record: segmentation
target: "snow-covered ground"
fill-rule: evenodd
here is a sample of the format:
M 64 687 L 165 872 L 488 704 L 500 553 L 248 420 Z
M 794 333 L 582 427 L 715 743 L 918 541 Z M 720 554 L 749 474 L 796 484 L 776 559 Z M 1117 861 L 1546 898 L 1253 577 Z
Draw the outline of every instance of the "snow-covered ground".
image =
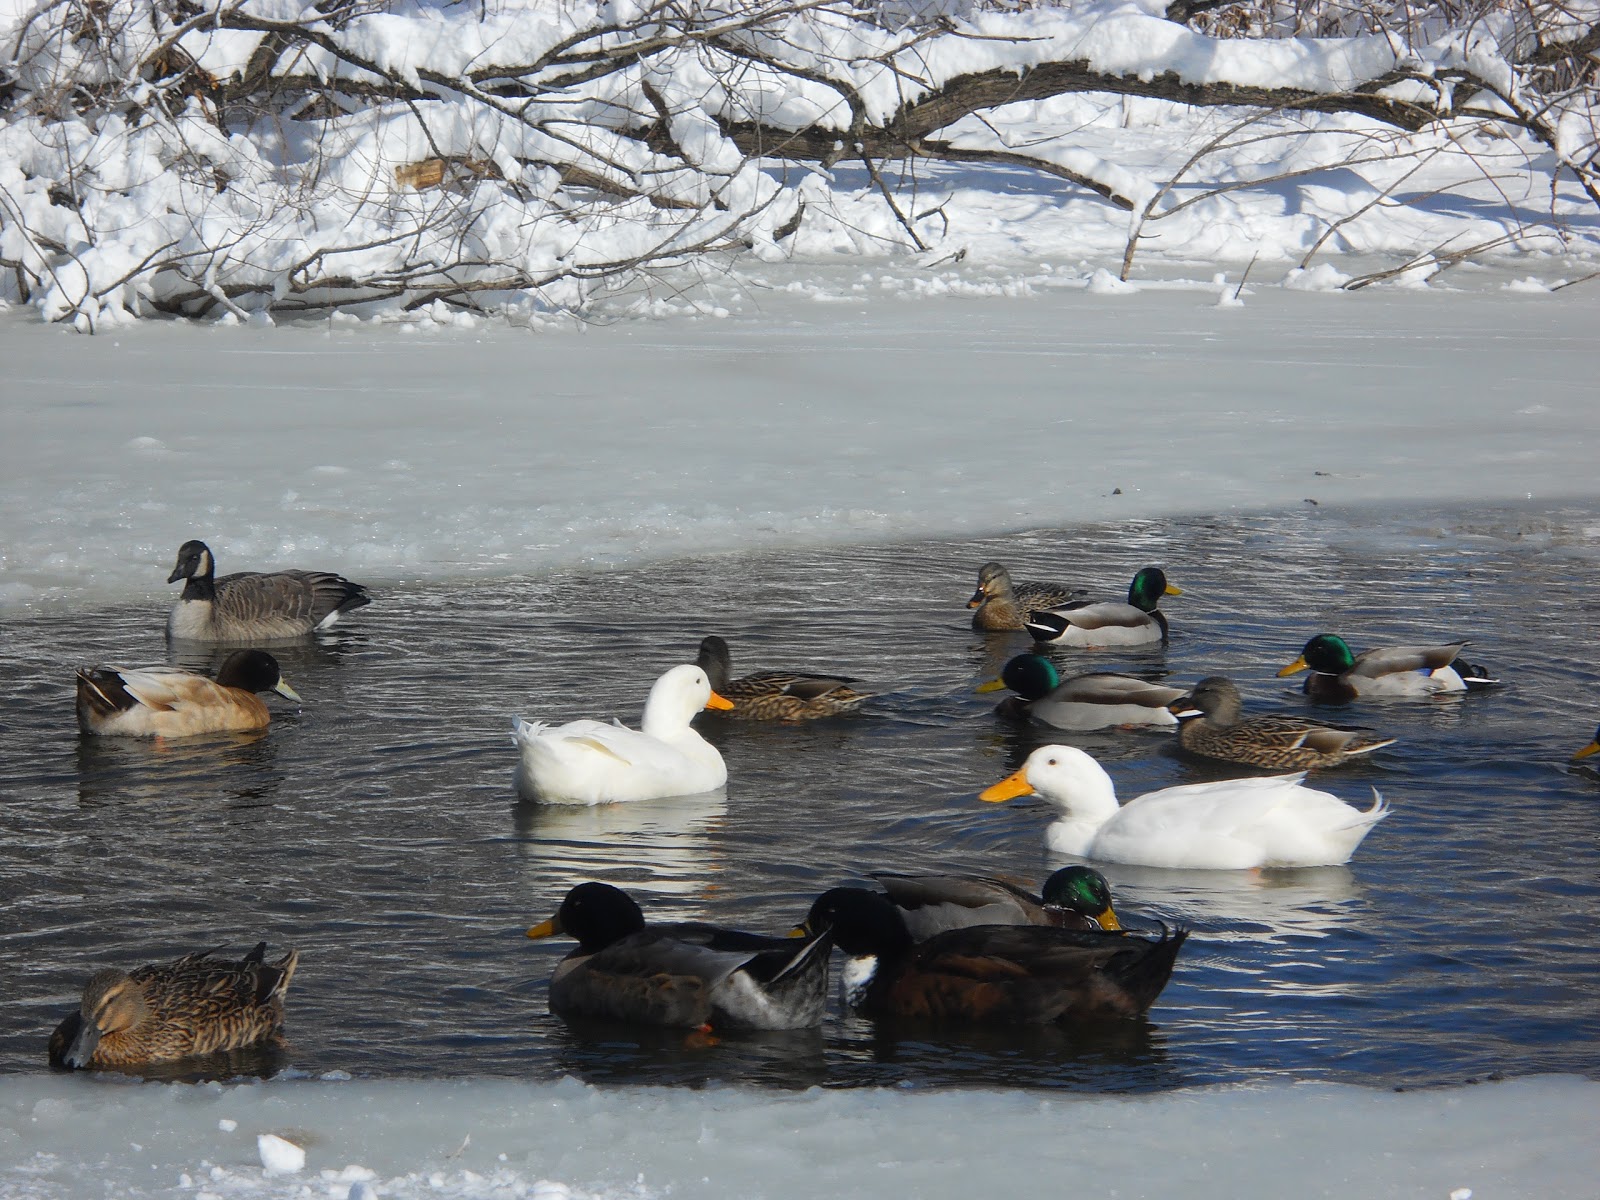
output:
M 121 1086 L 77 1079 L 10 1081 L 0 1091 L 0 1197 L 183 1197 L 250 1200 L 268 1197 L 407 1200 L 739 1198 L 778 1200 L 917 1198 L 927 1200 L 1038 1195 L 1043 1189 L 1135 1200 L 1176 1197 L 1368 1200 L 1504 1200 L 1591 1196 L 1600 1161 L 1594 1130 L 1600 1083 L 1562 1077 L 1399 1094 L 1324 1085 L 1241 1088 L 1107 1099 L 1003 1091 L 762 1093 L 741 1090 L 599 1089 L 574 1082 L 278 1082 L 256 1086 Z M 304 1149 L 304 1165 L 292 1151 L 265 1135 Z
M 1162 288 L 1115 296 L 1042 268 L 1029 277 L 930 276 L 857 268 L 855 281 L 801 275 L 728 291 L 729 317 L 534 334 L 495 325 L 405 330 L 344 324 L 254 331 L 151 325 L 91 339 L 13 318 L 1 324 L 0 512 L 6 621 L 26 621 L 33 606 L 171 596 L 163 581 L 182 539 L 207 537 L 222 567 L 331 566 L 368 582 L 522 573 L 735 548 L 949 534 L 1236 507 L 1592 496 L 1599 289 L 1581 286 L 1552 294 L 1485 271 L 1461 275 L 1459 291 L 1244 292 L 1242 306 L 1217 306 L 1220 288 Z M 1406 1093 L 1292 1084 L 1103 1099 L 998 1091 L 777 1093 L 596 1088 L 574 1082 L 304 1080 L 194 1088 L 48 1076 L 0 1080 L 0 1197 L 653 1197 L 978 1196 L 1060 1190 L 1127 1197 L 1541 1197 L 1589 1194 L 1600 1171 L 1600 1084 L 1568 1077 Z
M 342 323 L 261 331 L 154 324 L 90 339 L 15 317 L 0 325 L 5 440 L 0 441 L 0 601 L 10 605 L 111 596 L 163 598 L 177 545 L 194 536 L 211 543 L 221 570 L 331 565 L 364 582 L 498 575 L 735 549 L 978 533 L 1173 512 L 1390 500 L 1519 499 L 1593 493 L 1600 282 L 1549 293 L 1497 271 L 1460 273 L 1456 288 L 1328 293 L 1245 288 L 1240 307 L 1216 305 L 1237 287 L 1166 287 L 1106 296 L 1074 272 L 909 274 L 855 267 L 846 278 L 813 269 L 727 289 L 725 319 L 677 319 L 531 334 L 499 324 L 400 328 Z

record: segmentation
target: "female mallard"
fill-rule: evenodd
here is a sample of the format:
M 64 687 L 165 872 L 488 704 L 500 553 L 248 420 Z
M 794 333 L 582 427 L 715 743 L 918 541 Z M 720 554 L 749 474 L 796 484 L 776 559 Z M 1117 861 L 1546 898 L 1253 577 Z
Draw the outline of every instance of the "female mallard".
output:
M 168 964 L 139 966 L 130 972 L 109 968 L 95 973 L 87 983 L 79 1009 L 63 1020 L 48 1040 L 50 1065 L 60 1068 L 136 1068 L 183 1058 L 282 1042 L 284 998 L 297 966 L 298 952 L 293 949 L 275 963 L 264 962 L 266 943 L 262 942 L 239 962 L 212 958 L 213 951 L 191 954 Z
M 228 643 L 256 643 L 300 637 L 333 625 L 343 613 L 370 603 L 365 587 L 331 572 L 290 570 L 268 573 L 242 572 L 214 578 L 214 557 L 205 543 L 194 539 L 182 545 L 167 583 L 186 580 L 182 594 L 169 615 L 168 639 Z
M 77 672 L 76 711 L 82 732 L 97 735 L 173 737 L 227 731 L 245 731 L 266 728 L 270 722 L 270 710 L 254 693 L 272 691 L 298 702 L 300 697 L 281 676 L 277 660 L 262 650 L 241 650 L 228 655 L 214 681 L 196 673 L 161 666 L 133 670 L 99 666 Z
M 1232 681 L 1219 675 L 1202 679 L 1188 695 L 1173 705 L 1181 720 L 1177 738 L 1182 749 L 1199 757 L 1282 770 L 1303 770 L 1337 766 L 1394 743 L 1395 738 L 1376 738 L 1362 732 L 1338 728 L 1289 714 L 1267 714 L 1241 719 L 1241 696 Z
M 516 719 L 512 735 L 521 752 L 514 785 L 525 799 L 544 803 L 591 804 L 643 800 L 705 792 L 724 786 L 728 775 L 720 753 L 692 728 L 691 718 L 704 707 L 731 708 L 731 703 L 714 692 L 704 669 L 690 663 L 672 668 L 655 681 L 647 698 L 640 730 L 596 720 L 579 720 L 556 726 Z
M 730 718 L 765 720 L 804 720 L 838 715 L 855 711 L 870 695 L 848 687 L 855 679 L 841 676 L 829 676 L 772 670 L 759 671 L 737 678 L 730 678 L 731 666 L 727 643 L 719 636 L 711 635 L 702 639 L 696 662 L 706 673 L 715 692 L 731 702 L 731 708 L 722 711 Z
M 951 929 L 980 925 L 1046 925 L 1069 929 L 1118 931 L 1122 928 L 1114 910 L 1108 882 L 1100 872 L 1081 864 L 1056 870 L 1045 882 L 1039 897 L 1007 881 L 991 877 L 881 874 L 874 876 L 897 907 L 913 937 L 919 941 Z
M 977 692 L 990 692 L 1008 687 L 1019 695 L 1003 700 L 996 711 L 1005 717 L 1032 718 L 1061 729 L 1088 730 L 1111 726 L 1174 725 L 1178 721 L 1168 706 L 1185 694 L 1183 689 L 1156 684 L 1130 676 L 1108 672 L 1084 673 L 1062 681 L 1054 664 L 1045 656 L 1030 653 L 1016 656 L 1006 663 L 999 678 L 978 686 Z
M 1000 563 L 991 561 L 980 566 L 976 590 L 966 606 L 975 610 L 972 619 L 972 628 L 984 631 L 1020 630 L 1025 627 L 1026 614 L 1033 608 L 1049 608 L 1072 601 L 1074 597 L 1084 595 L 1087 590 L 1051 583 L 1029 582 L 1013 583 L 1006 568 Z
M 1133 646 L 1167 642 L 1169 632 L 1166 617 L 1158 608 L 1162 595 L 1182 595 L 1180 588 L 1169 584 L 1163 571 L 1157 567 L 1145 567 L 1135 575 L 1130 585 L 1127 602 L 1080 602 L 1029 612 L 1025 627 L 1036 642 L 1091 647 Z
M 1037 925 L 983 925 L 950 930 L 916 943 L 899 911 L 885 895 L 860 888 L 835 888 L 817 898 L 799 932 L 829 931 L 849 960 L 844 977 L 848 1003 L 870 1016 L 968 1024 L 1031 1024 L 1143 1016 L 1166 984 L 1188 931 L 1180 930 L 1154 941 L 1119 933 L 1071 930 Z
M 607 884 L 589 882 L 571 888 L 554 916 L 526 932 L 533 939 L 566 933 L 580 944 L 557 965 L 549 988 L 550 1010 L 563 1017 L 584 1017 L 671 1028 L 795 1029 L 819 1025 L 827 1007 L 830 940 L 826 934 L 803 943 L 690 923 L 647 926 L 639 906 L 626 893 Z
M 1483 668 L 1457 659 L 1467 641 L 1435 646 L 1404 646 L 1369 649 L 1355 656 L 1341 636 L 1320 634 L 1307 641 L 1299 658 L 1276 673 L 1284 678 L 1305 670 L 1313 672 L 1305 681 L 1304 692 L 1315 700 L 1332 703 L 1346 703 L 1359 697 L 1414 697 L 1476 689 L 1496 683 Z
M 1176 786 L 1145 794 L 1119 807 L 1112 780 L 1091 756 L 1076 748 L 1050 744 L 1033 751 L 1020 771 L 980 793 L 980 798 L 994 803 L 1035 792 L 1064 812 L 1047 830 L 1047 845 L 1056 852 L 1123 864 L 1169 868 L 1237 869 L 1339 865 L 1345 863 L 1372 827 L 1386 816 L 1389 808 L 1374 788 L 1374 805 L 1363 812 L 1330 794 L 1302 787 L 1303 773 Z

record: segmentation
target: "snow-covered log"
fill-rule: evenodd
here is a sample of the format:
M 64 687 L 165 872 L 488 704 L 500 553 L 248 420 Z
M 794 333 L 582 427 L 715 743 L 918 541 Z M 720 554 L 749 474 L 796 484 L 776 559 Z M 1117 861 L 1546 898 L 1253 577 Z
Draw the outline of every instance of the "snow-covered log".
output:
M 860 166 L 909 247 L 926 251 L 940 237 L 929 208 L 910 205 L 884 165 L 981 163 L 1039 172 L 1137 215 L 1123 274 L 1145 229 L 1172 207 L 1172 185 L 1236 131 L 1302 142 L 1323 170 L 1417 156 L 1478 126 L 1524 141 L 1600 203 L 1595 55 L 1600 43 L 1600 4 L 1363 10 L 1364 26 L 1298 33 L 1269 6 L 1121 0 L 899 14 L 816 0 L 484 0 L 475 6 L 453 0 L 0 0 L 0 298 L 82 326 L 155 313 L 234 315 L 437 305 L 586 312 L 597 291 L 630 285 L 649 272 L 713 256 L 782 256 L 809 224 L 828 221 L 831 169 Z M 1115 154 L 1066 130 L 1021 140 L 1006 129 L 1017 106 L 1077 93 L 1159 101 L 1194 132 L 1152 169 L 1135 122 Z

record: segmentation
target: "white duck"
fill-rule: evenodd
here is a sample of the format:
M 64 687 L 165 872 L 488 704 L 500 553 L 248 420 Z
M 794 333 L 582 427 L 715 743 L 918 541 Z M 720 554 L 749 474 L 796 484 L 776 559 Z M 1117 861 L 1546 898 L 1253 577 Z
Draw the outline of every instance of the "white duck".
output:
M 515 785 L 521 797 L 536 802 L 587 805 L 695 794 L 719 788 L 727 781 L 727 771 L 719 752 L 691 727 L 691 718 L 704 708 L 733 708 L 731 703 L 714 692 L 705 671 L 690 663 L 671 668 L 652 685 L 638 731 L 614 721 L 579 720 L 556 726 L 516 719 L 512 735 L 522 756 L 515 775 Z
M 1046 842 L 1053 851 L 1121 864 L 1184 869 L 1235 869 L 1326 866 L 1346 863 L 1371 828 L 1388 814 L 1387 804 L 1374 788 L 1374 805 L 1364 812 L 1328 793 L 1300 786 L 1305 773 L 1176 786 L 1145 794 L 1119 807 L 1111 778 L 1089 754 L 1070 746 L 1046 745 L 1032 752 L 1020 771 L 980 793 L 982 800 L 997 802 L 1034 792 L 1061 808 L 1064 814 L 1048 828 Z

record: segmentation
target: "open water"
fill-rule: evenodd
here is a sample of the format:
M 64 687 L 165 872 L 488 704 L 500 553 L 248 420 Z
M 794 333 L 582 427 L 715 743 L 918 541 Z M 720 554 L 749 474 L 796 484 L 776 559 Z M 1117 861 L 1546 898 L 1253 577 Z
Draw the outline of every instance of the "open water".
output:
M 290 1000 L 291 1072 L 369 1077 L 577 1077 L 592 1082 L 1025 1086 L 1122 1093 L 1276 1077 L 1406 1087 L 1533 1073 L 1600 1074 L 1600 780 L 1566 760 L 1595 733 L 1592 675 L 1600 606 L 1589 588 L 1600 508 L 1577 503 L 1479 510 L 1332 508 L 1099 525 L 978 540 L 718 556 L 607 571 L 477 583 L 379 586 L 374 604 L 316 642 L 274 649 L 305 707 L 282 704 L 267 734 L 161 743 L 79 737 L 71 714 L 74 667 L 208 661 L 167 655 L 161 603 L 5 613 L 0 664 L 0 1073 L 44 1072 L 44 1041 L 95 968 L 160 960 L 219 944 L 297 946 L 303 955 Z M 819 1032 L 742 1036 L 694 1049 L 676 1035 L 570 1028 L 546 1012 L 545 981 L 568 945 L 523 938 L 575 882 L 596 877 L 630 888 L 656 919 L 692 918 L 785 932 L 820 890 L 879 870 L 999 872 L 1036 882 L 1055 866 L 1041 840 L 1051 810 L 1037 799 L 987 806 L 974 797 L 1045 741 L 1074 741 L 1104 761 L 1125 796 L 1218 773 L 1183 762 L 1164 732 L 1071 734 L 1002 724 L 975 686 L 1028 644 L 1025 634 L 974 634 L 964 607 L 980 563 L 993 557 L 1022 578 L 1063 578 L 1120 596 L 1135 568 L 1159 562 L 1186 594 L 1165 603 L 1174 634 L 1166 650 L 1063 653 L 1068 668 L 1130 670 L 1183 683 L 1217 672 L 1237 679 L 1251 711 L 1307 704 L 1274 674 L 1313 632 L 1340 631 L 1355 645 L 1471 638 L 1470 655 L 1505 681 L 1489 692 L 1422 702 L 1365 703 L 1320 715 L 1399 737 L 1367 765 L 1321 774 L 1315 782 L 1364 807 L 1377 786 L 1394 806 L 1348 867 L 1253 874 L 1104 867 L 1125 917 L 1187 925 L 1194 933 L 1149 1021 L 1089 1036 L 1069 1029 L 903 1036 L 837 1011 Z M 729 639 L 736 670 L 806 666 L 852 674 L 878 694 L 858 716 L 804 725 L 709 724 L 731 771 L 726 795 L 578 810 L 520 805 L 512 789 L 511 718 L 637 717 L 650 682 L 713 631 Z

